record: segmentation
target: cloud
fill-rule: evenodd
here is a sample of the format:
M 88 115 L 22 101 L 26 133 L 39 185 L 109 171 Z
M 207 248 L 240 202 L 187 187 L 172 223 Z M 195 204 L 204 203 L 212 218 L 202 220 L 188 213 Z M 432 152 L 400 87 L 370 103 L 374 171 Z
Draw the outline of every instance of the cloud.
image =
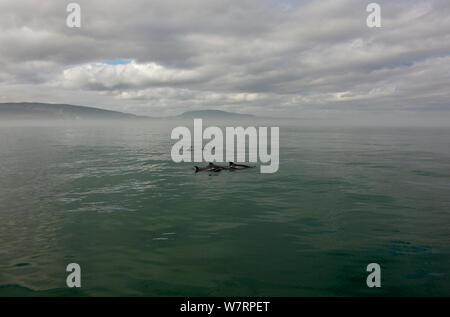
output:
M 128 63 L 92 63 L 71 67 L 64 70 L 62 76 L 56 82 L 61 82 L 63 86 L 70 88 L 75 88 L 93 90 L 102 90 L 133 89 L 140 88 L 151 85 L 180 85 L 187 82 L 198 80 L 201 76 L 201 72 L 196 70 L 190 70 L 170 68 L 154 63 L 137 63 L 135 60 Z
M 236 2 L 222 0 L 162 1 L 134 0 L 132 4 L 116 1 L 78 1 L 82 10 L 82 28 L 70 29 L 65 24 L 65 3 L 54 0 L 43 3 L 36 0 L 17 1 L 7 0 L 0 3 L 0 94 L 3 100 L 81 103 L 78 96 L 83 95 L 83 104 L 150 115 L 162 115 L 179 113 L 189 109 L 211 108 L 263 114 L 298 116 L 315 111 L 365 112 L 449 110 L 450 62 L 450 3 L 444 0 L 416 1 L 378 1 L 382 9 L 382 28 L 367 28 L 366 23 L 366 3 L 355 0 L 294 1 L 248 0 Z

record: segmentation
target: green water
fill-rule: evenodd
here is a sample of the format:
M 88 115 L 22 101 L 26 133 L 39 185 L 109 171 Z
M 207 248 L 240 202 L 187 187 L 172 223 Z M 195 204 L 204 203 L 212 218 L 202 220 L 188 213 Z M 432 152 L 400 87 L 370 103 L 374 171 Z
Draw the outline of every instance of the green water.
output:
M 450 296 L 450 130 L 423 128 L 332 128 L 280 126 L 280 170 L 274 174 L 260 174 L 259 169 L 231 172 L 194 174 L 190 163 L 175 164 L 171 160 L 170 122 L 89 126 L 0 126 L 0 296 L 54 296 L 298 296 Z M 72 262 L 81 264 L 82 289 L 66 288 L 66 265 Z M 366 265 L 373 262 L 381 264 L 382 288 L 366 287 Z

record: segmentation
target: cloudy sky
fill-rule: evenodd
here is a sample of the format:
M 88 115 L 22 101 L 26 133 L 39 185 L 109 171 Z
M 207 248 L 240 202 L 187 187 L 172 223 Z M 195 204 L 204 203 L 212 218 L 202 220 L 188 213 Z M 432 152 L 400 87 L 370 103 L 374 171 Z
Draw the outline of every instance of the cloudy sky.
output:
M 52 0 L 1 0 L 0 5 L 0 102 L 31 101 L 78 104 L 154 116 L 177 114 L 184 111 L 209 108 L 273 116 L 298 116 L 340 113 L 348 115 L 385 113 L 450 114 L 450 0 L 422 0 L 377 1 L 381 6 L 382 28 L 368 28 L 366 6 L 373 1 L 347 0 L 294 1 L 290 0 L 227 0 L 75 1 L 81 5 L 81 28 L 66 27 L 66 6 L 72 1 Z

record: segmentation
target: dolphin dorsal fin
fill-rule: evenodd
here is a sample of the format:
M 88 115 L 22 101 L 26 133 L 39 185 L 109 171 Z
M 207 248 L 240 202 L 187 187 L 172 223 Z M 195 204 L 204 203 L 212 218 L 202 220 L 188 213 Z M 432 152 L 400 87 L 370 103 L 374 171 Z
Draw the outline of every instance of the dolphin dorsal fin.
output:
M 234 164 L 233 162 L 229 162 L 230 167 L 231 165 L 235 165 Z

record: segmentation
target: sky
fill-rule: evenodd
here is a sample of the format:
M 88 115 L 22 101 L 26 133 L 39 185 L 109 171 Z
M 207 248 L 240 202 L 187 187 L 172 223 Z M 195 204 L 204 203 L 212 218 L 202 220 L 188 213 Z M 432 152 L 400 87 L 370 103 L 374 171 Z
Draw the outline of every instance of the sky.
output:
M 43 102 L 76 104 L 152 116 L 175 115 L 189 110 L 214 109 L 269 116 L 316 118 L 333 115 L 349 118 L 363 116 L 404 116 L 450 118 L 450 0 L 416 0 L 377 1 L 381 8 L 381 28 L 368 28 L 366 6 L 373 1 L 347 0 L 296 1 L 290 0 L 230 0 L 74 1 L 81 6 L 81 28 L 69 28 L 66 24 L 68 0 L 1 0 L 0 5 L 0 102 Z

